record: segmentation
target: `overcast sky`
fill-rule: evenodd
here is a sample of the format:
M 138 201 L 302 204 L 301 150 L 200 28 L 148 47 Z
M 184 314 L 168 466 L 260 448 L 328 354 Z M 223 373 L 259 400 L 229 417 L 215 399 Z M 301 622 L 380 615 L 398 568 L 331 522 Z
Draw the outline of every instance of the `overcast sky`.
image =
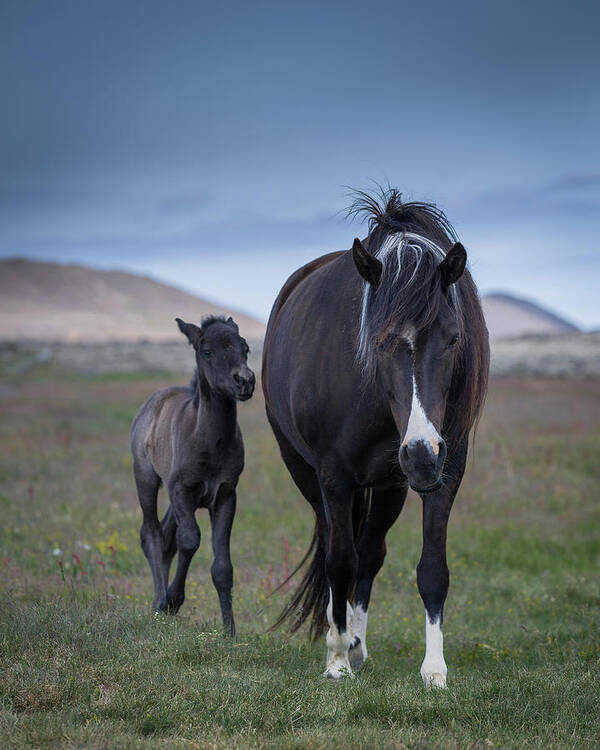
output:
M 448 213 L 469 253 L 471 269 L 482 291 L 507 290 L 544 304 L 584 327 L 600 326 L 600 95 L 600 3 L 594 2 L 418 2 L 337 3 L 130 1 L 2 0 L 0 7 L 0 257 L 25 256 L 129 269 L 152 275 L 265 318 L 282 282 L 298 265 L 324 251 L 348 248 L 361 229 L 337 215 L 346 203 L 344 184 L 365 188 L 371 179 L 398 186 L 408 198 L 433 200 Z

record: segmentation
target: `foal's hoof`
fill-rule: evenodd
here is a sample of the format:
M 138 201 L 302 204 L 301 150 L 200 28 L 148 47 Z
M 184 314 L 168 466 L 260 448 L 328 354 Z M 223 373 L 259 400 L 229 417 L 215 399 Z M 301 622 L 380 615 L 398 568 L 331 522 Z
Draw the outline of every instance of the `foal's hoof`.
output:
M 162 599 L 158 605 L 157 610 L 166 614 L 176 615 L 178 611 L 183 603 L 183 598 L 179 599 L 171 599 L 167 594 L 167 597 Z
M 356 637 L 354 643 L 350 648 L 348 654 L 348 658 L 351 668 L 356 669 L 360 668 L 367 658 L 366 650 L 363 645 L 360 638 Z

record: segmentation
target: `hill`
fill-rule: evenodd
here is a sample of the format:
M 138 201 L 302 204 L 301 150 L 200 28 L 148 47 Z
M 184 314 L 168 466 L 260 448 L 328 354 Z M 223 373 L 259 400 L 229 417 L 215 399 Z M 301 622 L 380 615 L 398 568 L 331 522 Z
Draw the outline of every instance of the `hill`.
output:
M 150 278 L 120 271 L 104 271 L 77 265 L 68 265 L 19 259 L 0 260 L 0 339 L 7 341 L 29 340 L 75 342 L 135 341 L 143 340 L 160 341 L 179 340 L 180 334 L 172 320 L 176 316 L 196 322 L 205 314 L 231 314 L 239 324 L 242 334 L 252 341 L 262 340 L 266 328 L 262 322 Z M 579 330 L 566 320 L 532 302 L 503 293 L 484 295 L 482 302 L 491 338 L 495 340 L 535 335 L 557 335 L 574 333 Z
M 491 339 L 498 339 L 514 338 L 529 335 L 555 335 L 576 333 L 579 329 L 568 321 L 530 301 L 504 293 L 492 293 L 483 296 L 482 301 L 485 316 Z
M 0 339 L 12 341 L 25 339 L 32 340 L 84 342 L 151 340 L 179 340 L 181 336 L 174 321 L 175 316 L 191 321 L 199 321 L 205 314 L 226 314 L 234 317 L 245 337 L 252 340 L 262 340 L 265 328 L 263 323 L 250 317 L 149 278 L 119 271 L 103 271 L 76 265 L 67 265 L 19 259 L 0 260 Z

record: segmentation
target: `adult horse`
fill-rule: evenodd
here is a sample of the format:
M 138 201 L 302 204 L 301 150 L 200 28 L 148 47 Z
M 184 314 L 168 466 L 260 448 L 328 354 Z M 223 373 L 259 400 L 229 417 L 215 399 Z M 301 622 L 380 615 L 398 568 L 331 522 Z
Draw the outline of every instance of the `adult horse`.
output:
M 442 618 L 450 579 L 446 559 L 446 530 L 450 511 L 464 472 L 469 436 L 484 403 L 488 373 L 488 336 L 476 288 L 466 267 L 466 253 L 444 213 L 426 203 L 403 203 L 397 190 L 389 190 L 376 197 L 361 192 L 349 211 L 369 217 L 369 234 L 365 240 L 355 239 L 351 251 L 328 253 L 297 270 L 284 285 L 271 312 L 264 347 L 262 380 L 268 417 L 290 474 L 316 514 L 316 528 L 310 551 L 313 559 L 296 593 L 277 622 L 292 617 L 295 630 L 312 614 L 312 635 L 317 636 L 328 622 L 326 676 L 336 679 L 348 675 L 367 658 L 366 635 L 368 607 L 373 581 L 385 558 L 385 536 L 403 507 L 409 485 L 421 495 L 423 508 L 423 545 L 416 578 L 426 613 L 426 654 L 420 671 L 426 686 L 445 687 L 447 670 L 443 654 Z

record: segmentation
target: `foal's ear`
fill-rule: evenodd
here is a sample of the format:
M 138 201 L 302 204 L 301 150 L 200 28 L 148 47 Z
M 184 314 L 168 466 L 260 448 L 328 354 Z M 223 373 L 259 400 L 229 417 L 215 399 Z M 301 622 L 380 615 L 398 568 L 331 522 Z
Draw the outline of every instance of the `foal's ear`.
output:
M 226 322 L 235 332 L 237 334 L 239 334 L 239 328 L 237 324 L 235 322 L 232 317 L 229 317 Z
M 184 322 L 181 318 L 176 318 L 176 321 L 180 330 L 187 338 L 190 344 L 192 344 L 199 338 L 201 331 L 199 327 L 193 324 Z
M 374 287 L 378 286 L 381 277 L 383 266 L 380 260 L 368 252 L 360 240 L 355 238 L 352 249 L 352 253 L 354 262 L 358 271 L 365 281 Z
M 463 245 L 459 242 L 455 243 L 439 266 L 441 277 L 442 286 L 445 291 L 461 277 L 465 269 L 467 257 L 466 251 Z

